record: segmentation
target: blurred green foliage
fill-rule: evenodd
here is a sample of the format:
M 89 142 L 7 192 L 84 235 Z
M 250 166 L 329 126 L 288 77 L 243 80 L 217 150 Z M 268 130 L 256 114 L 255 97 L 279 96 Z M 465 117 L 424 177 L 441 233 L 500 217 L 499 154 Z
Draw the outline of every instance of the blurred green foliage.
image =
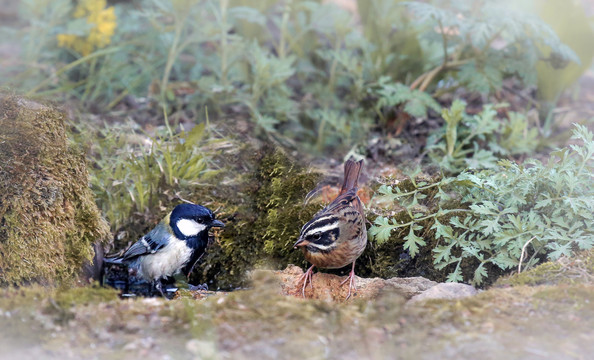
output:
M 416 16 L 419 22 L 426 25 L 424 33 L 428 43 L 436 51 L 441 51 L 441 55 L 434 60 L 432 69 L 421 76 L 411 86 L 424 91 L 439 74 L 446 73 L 441 80 L 446 80 L 441 87 L 463 87 L 471 91 L 486 93 L 501 89 L 505 77 L 516 76 L 529 85 L 536 83 L 536 72 L 535 65 L 545 59 L 540 49 L 545 46 L 549 48 L 559 60 L 567 62 L 579 62 L 579 58 L 572 49 L 562 43 L 552 28 L 535 15 L 515 10 L 507 1 L 464 1 L 436 2 L 439 6 L 424 2 L 407 2 L 407 6 Z M 440 44 L 441 50 L 434 46 Z
M 485 105 L 481 112 L 471 116 L 466 113 L 466 104 L 460 100 L 455 100 L 450 109 L 444 109 L 441 114 L 446 123 L 441 130 L 436 132 L 428 139 L 427 146 L 428 154 L 432 161 L 439 165 L 441 169 L 450 173 L 459 173 L 466 169 L 493 169 L 497 167 L 498 160 L 502 158 L 533 153 L 539 144 L 538 131 L 536 127 L 531 126 L 526 115 L 519 113 L 506 111 L 506 105 Z M 499 116 L 498 111 L 502 111 L 503 115 Z
M 226 141 L 211 135 L 202 122 L 189 130 L 175 134 L 165 131 L 162 135 L 150 136 L 140 133 L 135 124 L 92 126 L 87 123 L 75 124 L 75 141 L 84 144 L 90 144 L 88 151 L 93 160 L 91 165 L 90 182 L 96 201 L 114 230 L 129 224 L 134 213 L 147 213 L 157 215 L 170 210 L 166 204 L 175 199 L 191 199 L 196 189 L 213 186 L 214 178 L 219 171 L 213 161 L 217 151 L 216 145 Z
M 539 98 L 546 101 L 555 102 L 563 90 L 570 86 L 591 66 L 594 55 L 594 46 L 592 42 L 594 35 L 594 28 L 592 24 L 592 17 L 588 16 L 581 1 L 572 0 L 526 1 L 515 4 L 536 13 L 558 34 L 560 39 L 574 50 L 580 61 L 567 64 L 556 52 L 554 48 L 542 47 L 543 57 L 548 61 L 542 61 L 537 64 L 538 82 L 538 94 Z
M 356 14 L 332 3 L 302 0 L 271 1 L 147 0 L 131 4 L 119 3 L 114 6 L 118 25 L 108 45 L 88 54 L 58 47 L 58 34 L 83 37 L 101 26 L 74 16 L 71 1 L 26 0 L 22 5 L 22 19 L 31 25 L 18 30 L 4 29 L 22 41 L 24 63 L 6 71 L 19 75 L 7 77 L 7 82 L 38 96 L 61 93 L 76 97 L 86 106 L 106 110 L 113 108 L 127 95 L 153 100 L 170 116 L 181 109 L 193 111 L 207 105 L 215 118 L 238 114 L 248 118 L 255 134 L 287 146 L 300 146 L 308 150 L 346 149 L 365 137 L 371 127 L 384 125 L 387 116 L 394 111 L 402 111 L 414 117 L 427 116 L 427 108 L 440 112 L 439 106 L 425 91 L 442 93 L 461 87 L 471 91 L 492 92 L 500 89 L 504 78 L 515 75 L 529 84 L 536 80 L 535 64 L 541 59 L 540 47 L 546 45 L 565 61 L 577 61 L 575 54 L 561 42 L 549 26 L 536 18 L 491 1 L 456 1 L 444 3 L 410 2 L 383 0 L 360 2 Z

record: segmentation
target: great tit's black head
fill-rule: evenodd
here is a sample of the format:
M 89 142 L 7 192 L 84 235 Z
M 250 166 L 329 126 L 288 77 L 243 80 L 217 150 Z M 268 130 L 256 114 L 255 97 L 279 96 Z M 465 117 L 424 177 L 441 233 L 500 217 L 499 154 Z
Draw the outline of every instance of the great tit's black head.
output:
M 207 234 L 209 228 L 214 227 L 224 227 L 224 224 L 220 221 L 215 219 L 214 213 L 209 209 L 203 206 L 199 205 L 184 203 L 175 207 L 170 216 L 170 225 L 176 237 L 183 240 L 196 237 L 202 234 Z

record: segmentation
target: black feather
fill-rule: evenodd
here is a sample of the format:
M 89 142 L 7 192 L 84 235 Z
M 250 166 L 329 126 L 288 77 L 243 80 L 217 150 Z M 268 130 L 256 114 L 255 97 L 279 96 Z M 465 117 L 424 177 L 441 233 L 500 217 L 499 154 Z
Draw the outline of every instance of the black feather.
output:
M 142 255 L 153 254 L 162 248 L 167 244 L 165 243 L 156 241 L 151 238 L 149 233 L 147 234 L 129 248 L 125 253 L 122 258 L 124 261 L 132 259 Z

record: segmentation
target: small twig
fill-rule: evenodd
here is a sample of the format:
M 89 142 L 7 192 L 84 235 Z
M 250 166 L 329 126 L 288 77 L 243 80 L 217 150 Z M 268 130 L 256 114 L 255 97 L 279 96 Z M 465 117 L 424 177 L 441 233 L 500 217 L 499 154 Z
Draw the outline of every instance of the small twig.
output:
M 199 257 L 193 264 L 188 273 L 186 277 L 186 278 L 189 283 L 190 276 L 194 269 L 196 265 L 201 259 L 204 256 L 205 252 L 203 252 Z
M 119 51 L 121 47 L 106 48 L 108 49 L 99 50 L 88 55 L 80 58 L 64 66 L 56 71 L 53 75 L 48 77 L 42 81 L 36 86 L 32 89 L 27 92 L 26 96 L 31 96 L 37 93 L 42 88 L 56 79 L 62 74 L 76 67 L 81 64 L 85 63 L 86 61 L 91 60 L 97 57 L 107 55 Z
M 456 60 L 448 62 L 445 64 L 443 63 L 429 71 L 421 75 L 410 85 L 410 89 L 414 90 L 418 87 L 420 88 L 418 89 L 424 91 L 436 75 L 437 76 L 442 70 L 454 68 L 464 65 L 475 59 L 469 58 L 471 59 L 460 60 Z M 421 87 L 418 86 L 421 85 Z
M 308 193 L 305 198 L 303 205 L 306 206 L 311 200 L 313 198 L 325 188 L 322 186 L 319 187 L 315 188 Z
M 441 71 L 447 67 L 447 63 L 445 63 L 438 67 L 437 67 L 427 74 L 419 88 L 420 91 L 425 91 L 431 82 Z
M 540 108 L 540 104 L 536 101 L 533 99 L 518 91 L 517 91 L 511 87 L 504 84 L 503 88 L 504 90 L 517 96 L 521 98 L 529 103 L 538 110 Z
M 417 88 L 421 84 L 419 90 L 424 91 L 431 81 L 439 72 L 447 67 L 448 63 L 447 39 L 443 25 L 441 21 L 439 21 L 440 32 L 442 36 L 443 53 L 443 61 L 441 65 L 428 72 L 421 75 L 411 84 L 410 89 L 413 90 Z
M 124 89 L 121 94 L 120 94 L 116 97 L 107 105 L 106 109 L 109 110 L 113 108 L 115 106 L 130 93 L 128 89 Z
M 430 72 L 426 72 L 421 75 L 410 85 L 410 89 L 413 90 L 417 88 L 418 86 L 429 73 Z
M 521 255 L 518 266 L 518 274 L 522 273 L 521 272 L 522 267 L 522 263 L 525 257 L 526 249 L 530 242 L 535 239 L 535 236 L 534 236 L 530 239 L 523 245 Z

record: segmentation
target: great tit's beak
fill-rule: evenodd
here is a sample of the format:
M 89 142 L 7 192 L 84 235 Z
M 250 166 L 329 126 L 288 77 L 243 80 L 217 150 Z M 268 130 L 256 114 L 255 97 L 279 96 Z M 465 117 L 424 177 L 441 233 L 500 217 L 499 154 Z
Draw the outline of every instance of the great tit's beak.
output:
M 214 227 L 223 228 L 225 227 L 224 223 L 222 221 L 218 220 L 213 220 L 209 225 L 210 228 Z
M 309 241 L 300 238 L 293 246 L 294 248 L 306 246 L 309 244 Z

